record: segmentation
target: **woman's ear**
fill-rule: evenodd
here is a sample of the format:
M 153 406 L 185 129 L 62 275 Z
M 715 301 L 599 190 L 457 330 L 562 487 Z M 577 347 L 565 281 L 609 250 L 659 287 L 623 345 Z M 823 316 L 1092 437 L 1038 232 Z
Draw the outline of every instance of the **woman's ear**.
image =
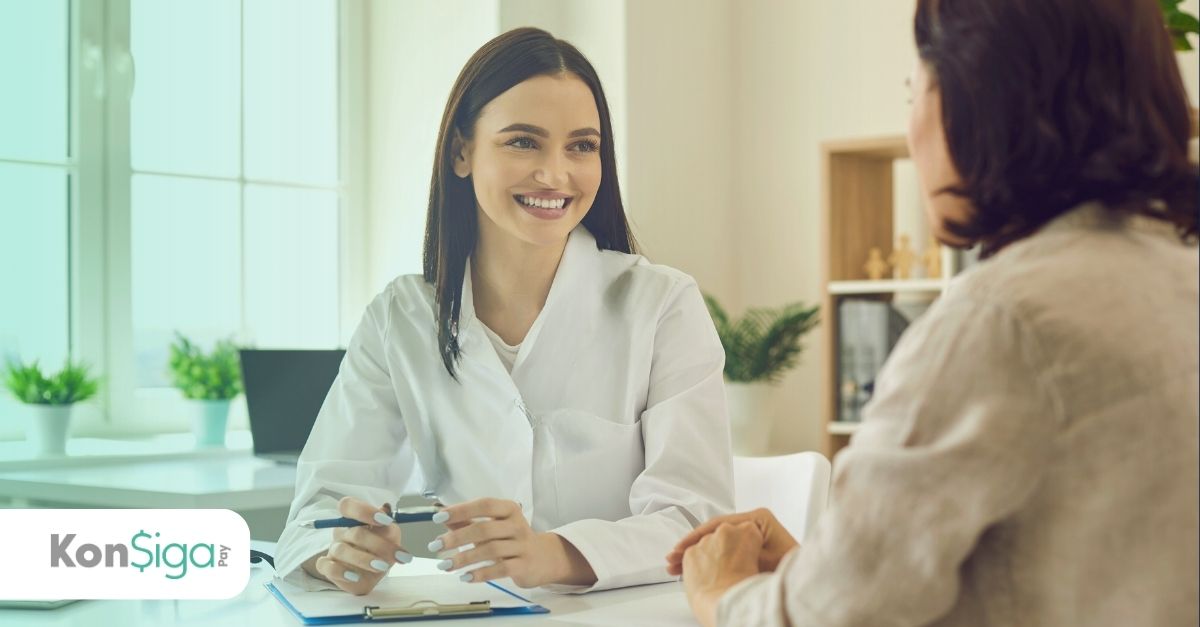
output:
M 467 178 L 470 174 L 470 155 L 471 147 L 470 142 L 465 141 L 458 129 L 454 129 L 451 147 L 452 166 L 456 175 L 460 178 Z

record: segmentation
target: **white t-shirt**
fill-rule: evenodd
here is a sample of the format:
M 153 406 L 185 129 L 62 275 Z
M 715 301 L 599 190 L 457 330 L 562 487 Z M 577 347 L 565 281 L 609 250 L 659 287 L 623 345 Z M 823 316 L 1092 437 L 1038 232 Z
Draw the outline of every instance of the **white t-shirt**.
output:
M 507 371 L 511 374 L 516 359 L 521 345 L 519 342 L 516 346 L 511 346 L 505 343 L 502 338 L 481 321 L 481 325 L 496 351 Z

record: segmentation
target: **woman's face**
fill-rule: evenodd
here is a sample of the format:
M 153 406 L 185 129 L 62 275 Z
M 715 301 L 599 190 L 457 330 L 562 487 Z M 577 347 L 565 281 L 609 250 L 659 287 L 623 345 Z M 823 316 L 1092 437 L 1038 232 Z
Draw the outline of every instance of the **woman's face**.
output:
M 591 89 L 574 74 L 535 77 L 518 84 L 494 99 L 483 108 L 476 122 L 472 140 L 458 142 L 453 165 L 457 177 L 471 176 L 479 213 L 481 236 L 495 231 L 536 246 L 561 245 L 575 226 L 579 224 L 592 206 L 601 180 L 600 119 Z
M 967 199 L 940 190 L 961 185 L 962 179 L 950 156 L 942 123 L 941 94 L 925 62 L 918 61 L 909 80 L 911 95 L 911 111 L 908 134 L 909 153 L 915 165 L 931 232 L 942 243 L 953 246 L 968 246 L 972 243 L 954 235 L 945 227 L 947 222 L 965 222 L 971 211 L 971 206 Z

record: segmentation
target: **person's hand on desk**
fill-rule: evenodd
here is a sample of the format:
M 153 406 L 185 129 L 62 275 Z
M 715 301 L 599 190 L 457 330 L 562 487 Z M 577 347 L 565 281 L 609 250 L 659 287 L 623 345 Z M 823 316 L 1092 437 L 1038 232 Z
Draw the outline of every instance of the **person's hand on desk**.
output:
M 516 502 L 501 499 L 483 498 L 447 507 L 434 518 L 434 522 L 445 524 L 450 530 L 429 544 L 429 550 L 434 552 L 447 551 L 469 545 L 474 547 L 447 557 L 438 567 L 448 571 L 486 563 L 462 576 L 465 582 L 483 582 L 507 577 L 524 589 L 550 584 L 589 585 L 596 581 L 595 573 L 579 551 L 559 535 L 549 532 L 534 532 Z
M 382 507 L 375 507 L 364 501 L 353 497 L 344 497 L 339 502 L 339 513 L 343 516 L 362 522 L 363 526 L 334 528 L 333 541 L 326 553 L 313 556 L 301 566 L 308 574 L 327 581 L 352 594 L 361 595 L 369 593 L 387 574 L 393 564 L 412 562 L 412 555 L 401 545 L 401 529 L 391 519 L 391 504 L 386 504 Z
M 727 590 L 743 580 L 760 572 L 758 563 L 763 549 L 764 539 L 757 526 L 751 520 L 741 522 L 719 524 L 713 532 L 705 535 L 685 550 L 682 561 L 683 583 L 690 606 L 699 623 L 705 627 L 714 627 L 716 620 L 716 611 L 720 598 Z
M 679 576 L 684 572 L 684 557 L 687 550 L 723 525 L 736 524 L 748 522 L 754 524 L 762 538 L 761 550 L 758 554 L 758 572 L 773 572 L 786 554 L 798 546 L 797 542 L 768 509 L 761 508 L 756 510 L 714 518 L 699 526 L 681 540 L 666 557 L 668 574 Z

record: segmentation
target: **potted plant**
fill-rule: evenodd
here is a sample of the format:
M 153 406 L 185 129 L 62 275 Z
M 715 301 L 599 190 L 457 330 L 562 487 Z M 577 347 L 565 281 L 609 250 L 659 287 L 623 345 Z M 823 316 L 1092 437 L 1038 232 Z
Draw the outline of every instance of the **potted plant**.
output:
M 740 455 L 765 453 L 770 433 L 770 424 L 766 417 L 765 402 L 772 385 L 778 382 L 786 372 L 797 364 L 802 350 L 801 339 L 818 324 L 819 307 L 795 303 L 776 309 L 751 309 L 740 319 L 732 319 L 713 297 L 705 295 L 705 300 L 726 354 L 724 370 L 734 452 Z
M 40 456 L 60 456 L 65 454 L 65 446 L 74 405 L 93 397 L 98 391 L 99 381 L 91 376 L 86 365 L 68 359 L 62 370 L 52 375 L 44 374 L 36 360 L 29 364 L 11 360 L 5 371 L 4 384 L 11 394 L 26 407 L 26 435 L 36 454 Z
M 192 406 L 192 426 L 198 447 L 224 447 L 226 428 L 231 400 L 242 392 L 242 381 L 237 349 L 232 340 L 218 341 L 211 353 L 205 353 L 194 343 L 176 331 L 176 340 L 170 347 L 169 365 L 174 386 L 179 389 Z
M 1159 0 L 1159 4 L 1163 14 L 1165 23 L 1176 51 L 1190 51 L 1194 49 L 1188 39 L 1188 34 L 1200 34 L 1200 21 L 1194 16 L 1181 10 L 1179 6 L 1183 0 Z

